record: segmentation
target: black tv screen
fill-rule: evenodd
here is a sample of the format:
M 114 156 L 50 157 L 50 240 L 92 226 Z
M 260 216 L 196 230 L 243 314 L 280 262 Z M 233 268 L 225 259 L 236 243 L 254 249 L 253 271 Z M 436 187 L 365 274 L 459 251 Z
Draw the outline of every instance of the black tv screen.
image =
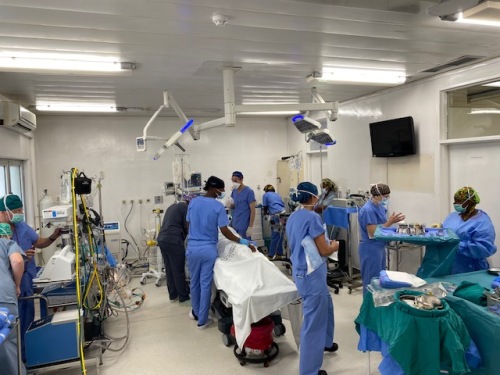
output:
M 372 155 L 375 157 L 394 157 L 412 155 L 416 154 L 416 145 L 413 118 L 411 117 L 405 117 L 401 118 L 371 123 L 370 124 L 370 134 L 372 150 Z

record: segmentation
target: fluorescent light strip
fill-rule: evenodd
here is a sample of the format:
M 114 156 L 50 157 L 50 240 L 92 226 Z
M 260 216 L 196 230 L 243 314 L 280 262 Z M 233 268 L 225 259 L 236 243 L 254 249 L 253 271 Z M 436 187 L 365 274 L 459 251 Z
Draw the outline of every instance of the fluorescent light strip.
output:
M 492 82 L 487 84 L 483 84 L 482 86 L 495 87 L 500 87 L 500 81 L 495 81 L 497 82 Z
M 127 62 L 120 62 L 116 59 L 104 58 L 98 56 L 82 55 L 46 54 L 38 54 L 16 53 L 4 52 L 0 54 L 0 69 L 41 70 L 72 71 L 114 72 L 126 70 L 131 70 L 135 69 L 135 64 Z
M 500 114 L 500 109 L 492 108 L 472 108 L 469 113 L 470 114 Z
M 333 68 L 325 67 L 322 71 L 322 77 L 317 77 L 317 81 L 334 82 L 344 82 L 365 84 L 393 84 L 395 85 L 404 83 L 406 80 L 405 71 L 378 70 L 370 69 Z
M 485 26 L 489 26 L 500 27 L 500 22 L 496 21 L 477 20 L 473 19 L 466 19 L 462 18 L 462 15 L 460 15 L 456 22 L 460 23 L 469 24 L 481 25 Z
M 105 112 L 117 112 L 116 104 L 98 104 L 76 103 L 45 103 L 43 104 L 37 104 L 36 109 L 40 111 L 68 112 Z
M 263 116 L 270 115 L 268 116 L 278 115 L 289 116 L 294 115 L 300 113 L 300 111 L 266 111 L 262 112 L 238 112 L 238 115 L 256 115 Z

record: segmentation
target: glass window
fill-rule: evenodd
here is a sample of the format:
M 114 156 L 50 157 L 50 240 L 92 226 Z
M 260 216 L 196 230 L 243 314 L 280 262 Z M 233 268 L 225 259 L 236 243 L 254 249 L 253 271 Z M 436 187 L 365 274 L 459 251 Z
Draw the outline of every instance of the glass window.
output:
M 0 197 L 3 197 L 7 192 L 7 180 L 6 169 L 5 165 L 1 165 L 0 163 Z
M 447 139 L 473 138 L 475 137 L 496 136 L 500 135 L 500 87 L 496 87 L 495 83 L 500 85 L 500 81 L 496 82 L 484 83 L 477 85 L 451 91 L 447 93 L 448 100 Z
M 9 165 L 10 179 L 10 192 L 17 195 L 22 199 L 20 200 L 24 200 L 23 193 L 22 174 L 21 165 Z
M 0 197 L 12 193 L 18 195 L 24 201 L 24 194 L 23 171 L 23 161 L 12 160 L 0 159 Z

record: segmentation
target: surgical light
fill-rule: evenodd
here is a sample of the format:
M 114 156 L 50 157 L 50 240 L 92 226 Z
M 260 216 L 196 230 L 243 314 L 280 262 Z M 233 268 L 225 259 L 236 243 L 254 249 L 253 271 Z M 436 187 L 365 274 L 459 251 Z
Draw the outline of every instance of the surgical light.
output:
M 9 52 L 0 52 L 0 70 L 10 70 L 14 71 L 21 70 L 41 70 L 64 71 L 78 71 L 101 72 L 117 72 L 127 70 L 135 70 L 136 64 L 129 62 L 121 62 L 114 58 L 104 58 L 100 56 L 84 55 L 71 55 L 51 53 L 31 53 Z
M 292 118 L 292 121 L 297 129 L 298 130 L 302 133 L 306 133 L 317 130 L 321 128 L 321 124 L 317 121 L 305 116 L 301 115 L 297 115 Z
M 164 152 L 167 149 L 173 145 L 177 143 L 177 142 L 186 130 L 194 123 L 194 119 L 190 119 L 186 124 L 169 139 L 167 141 L 157 152 L 154 156 L 152 160 L 158 160 Z M 140 151 L 139 148 L 138 151 Z
M 340 82 L 358 84 L 396 85 L 404 83 L 406 80 L 406 75 L 405 71 L 399 71 L 376 69 L 339 68 L 334 68 L 324 67 L 321 73 L 315 72 L 307 78 L 307 82 Z
M 336 144 L 336 140 L 333 139 L 330 134 L 328 129 L 320 129 L 322 130 L 318 130 L 308 133 L 306 137 L 306 138 L 309 143 L 310 139 L 322 145 L 330 146 Z

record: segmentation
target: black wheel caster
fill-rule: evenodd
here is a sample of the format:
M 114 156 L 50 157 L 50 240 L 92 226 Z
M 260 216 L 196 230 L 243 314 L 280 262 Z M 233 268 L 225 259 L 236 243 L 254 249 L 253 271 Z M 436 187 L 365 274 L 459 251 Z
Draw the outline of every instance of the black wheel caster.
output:
M 225 346 L 228 347 L 232 346 L 234 343 L 232 336 L 228 334 L 222 334 L 222 341 Z
M 273 329 L 275 335 L 279 337 L 284 335 L 286 331 L 286 328 L 284 324 L 277 324 L 276 326 L 275 324 L 274 331 Z
M 241 361 L 239 362 L 241 366 L 245 366 L 246 364 L 246 362 L 245 361 Z
M 339 294 L 339 289 L 335 289 L 334 292 L 334 294 Z

